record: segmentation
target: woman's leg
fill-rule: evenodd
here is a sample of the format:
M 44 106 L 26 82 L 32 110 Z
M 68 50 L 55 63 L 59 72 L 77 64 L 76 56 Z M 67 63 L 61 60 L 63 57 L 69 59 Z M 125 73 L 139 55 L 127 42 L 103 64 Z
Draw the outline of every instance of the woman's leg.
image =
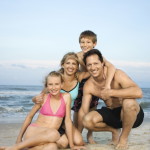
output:
M 74 126 L 73 127 L 73 140 L 75 145 L 79 146 L 83 146 L 84 144 L 84 142 L 81 134 L 78 129 Z
M 58 148 L 65 149 L 63 148 L 67 148 L 69 143 L 67 138 L 66 134 L 64 134 L 58 139 L 60 140 L 56 141 Z

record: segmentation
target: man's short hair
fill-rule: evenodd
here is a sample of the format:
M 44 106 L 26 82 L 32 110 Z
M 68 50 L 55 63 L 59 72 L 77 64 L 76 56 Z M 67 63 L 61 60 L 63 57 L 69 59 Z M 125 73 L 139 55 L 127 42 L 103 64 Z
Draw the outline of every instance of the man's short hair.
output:
M 86 66 L 86 61 L 87 57 L 94 55 L 97 55 L 99 59 L 101 62 L 102 64 L 103 62 L 103 57 L 101 53 L 98 49 L 92 49 L 90 50 L 84 54 L 84 56 L 83 60 Z

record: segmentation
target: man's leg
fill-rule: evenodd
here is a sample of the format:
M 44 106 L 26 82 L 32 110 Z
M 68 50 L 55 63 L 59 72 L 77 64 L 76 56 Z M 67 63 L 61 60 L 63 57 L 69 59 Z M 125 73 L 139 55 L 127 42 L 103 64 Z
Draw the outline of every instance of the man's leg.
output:
M 84 117 L 83 122 L 84 127 L 90 130 L 98 132 L 99 131 L 107 131 L 112 132 L 112 142 L 115 146 L 118 142 L 120 132 L 120 130 L 113 128 L 107 125 L 105 125 L 107 124 L 103 122 L 103 119 L 101 115 L 96 111 L 92 111 L 90 112 Z
M 128 147 L 127 143 L 129 134 L 133 126 L 135 121 L 136 121 L 137 115 L 139 113 L 140 109 L 139 104 L 137 103 L 135 99 L 127 99 L 123 100 L 121 115 L 122 123 L 122 131 L 120 136 L 118 146 L 117 144 L 116 149 L 126 149 Z

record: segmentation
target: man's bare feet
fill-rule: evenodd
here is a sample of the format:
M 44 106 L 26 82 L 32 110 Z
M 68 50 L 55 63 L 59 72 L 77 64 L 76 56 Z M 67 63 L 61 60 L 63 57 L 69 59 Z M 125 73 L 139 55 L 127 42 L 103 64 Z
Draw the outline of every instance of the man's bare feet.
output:
M 111 145 L 117 145 L 118 143 L 121 130 L 122 129 L 115 129 L 112 133 L 112 138 Z
M 91 144 L 96 144 L 96 143 L 93 138 L 92 136 L 92 132 L 89 131 L 87 134 L 87 141 Z
M 129 147 L 128 146 L 127 140 L 120 140 L 116 147 L 114 148 L 117 150 L 125 150 Z

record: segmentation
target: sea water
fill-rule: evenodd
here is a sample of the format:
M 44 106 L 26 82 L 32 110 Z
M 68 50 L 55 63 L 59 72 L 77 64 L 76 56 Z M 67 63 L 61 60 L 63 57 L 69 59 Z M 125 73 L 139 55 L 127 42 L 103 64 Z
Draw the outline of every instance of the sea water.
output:
M 34 104 L 32 101 L 32 98 L 37 95 L 42 91 L 43 87 L 41 86 L 30 86 L 12 85 L 0 85 L 0 123 L 19 123 L 23 122 L 23 121 Z M 140 105 L 141 105 L 143 109 L 145 114 L 145 118 L 146 118 L 150 119 L 150 88 L 142 88 L 143 94 L 143 98 L 137 100 Z M 103 104 L 101 100 L 99 100 L 99 103 L 98 108 L 100 108 Z M 38 114 L 34 117 L 35 120 Z

